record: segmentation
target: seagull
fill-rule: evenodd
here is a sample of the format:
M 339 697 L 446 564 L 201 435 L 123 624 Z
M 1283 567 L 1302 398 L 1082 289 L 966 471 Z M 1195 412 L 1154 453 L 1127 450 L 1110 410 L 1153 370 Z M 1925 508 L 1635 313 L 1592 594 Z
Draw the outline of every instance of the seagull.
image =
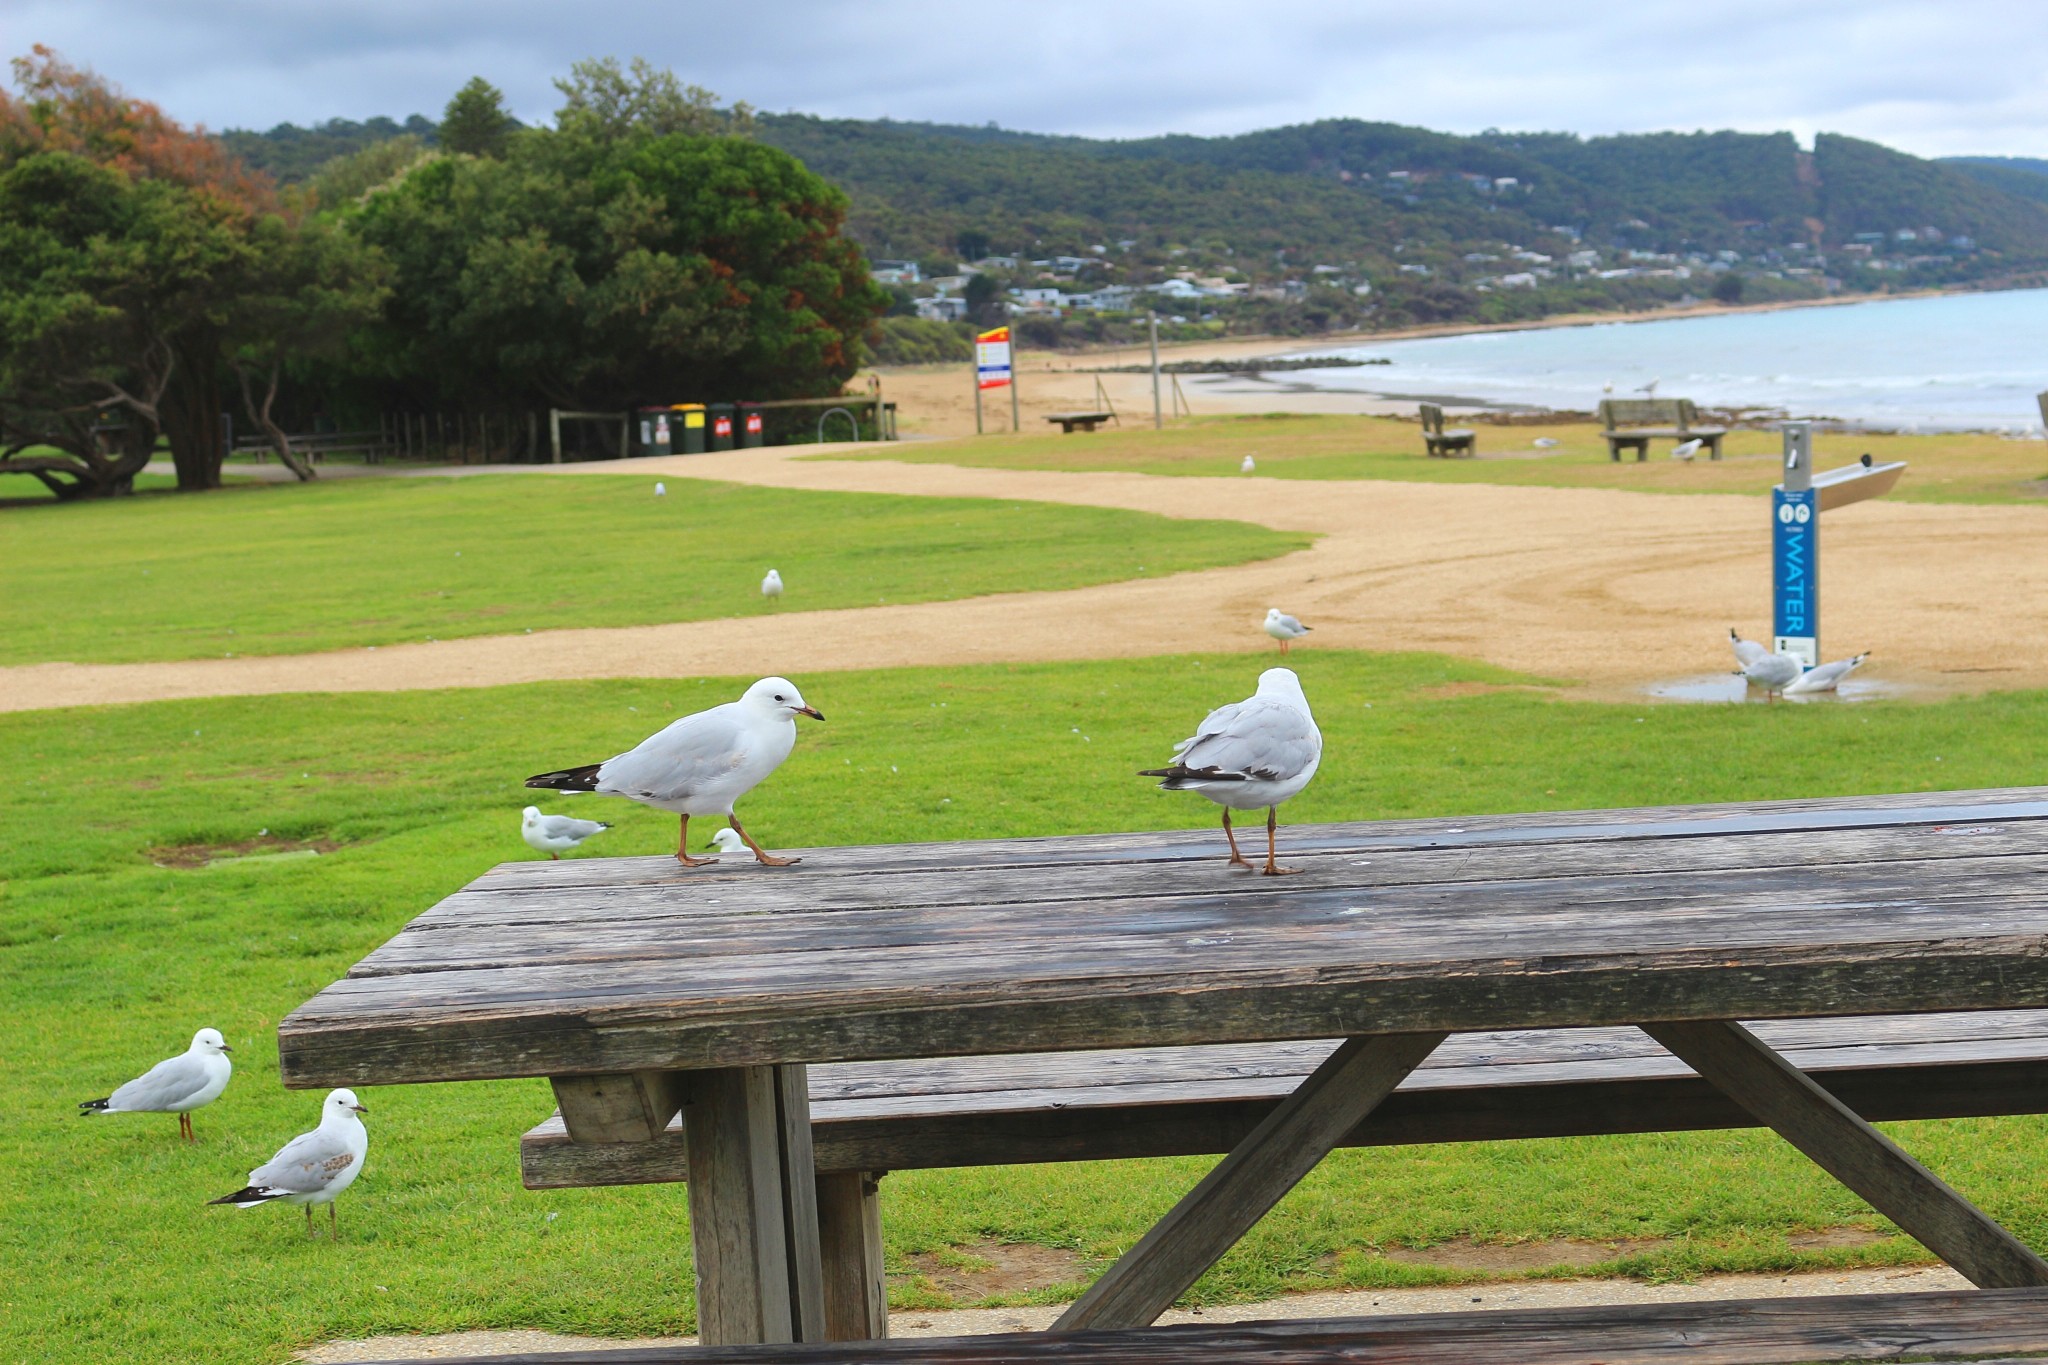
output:
M 1285 655 L 1288 651 L 1290 642 L 1308 633 L 1312 628 L 1305 626 L 1295 617 L 1281 613 L 1278 608 L 1270 608 L 1263 624 L 1264 632 L 1279 642 L 1281 654 Z
M 1602 389 L 1603 393 L 1610 394 L 1614 391 L 1614 383 L 1610 381 L 1603 384 Z
M 1533 447 L 1540 449 L 1551 449 L 1559 445 L 1558 438 L 1540 437 L 1533 440 Z
M 246 1208 L 275 1201 L 305 1205 L 307 1234 L 314 1235 L 312 1205 L 329 1205 L 331 1234 L 337 1230 L 333 1202 L 360 1174 L 368 1146 L 368 1134 L 358 1115 L 368 1112 L 350 1089 L 335 1089 L 325 1099 L 318 1127 L 291 1140 L 267 1163 L 251 1171 L 245 1188 L 210 1202 Z
M 1771 655 L 1771 651 L 1761 644 L 1741 638 L 1732 626 L 1729 630 L 1731 646 L 1740 666 L 1745 668 Z
M 713 848 L 725 853 L 740 853 L 746 846 L 739 835 L 730 828 L 723 828 L 716 833 L 706 848 Z
M 1866 651 L 1851 658 L 1825 663 L 1806 671 L 1792 683 L 1783 689 L 1784 695 L 1808 694 L 1836 690 L 1841 681 L 1863 664 L 1871 652 Z
M 780 597 L 783 591 L 783 582 L 777 570 L 770 568 L 761 583 L 761 594 L 772 602 Z
M 232 1074 L 232 1064 L 227 1054 L 231 1051 L 218 1031 L 209 1027 L 196 1031 L 187 1052 L 158 1063 L 140 1077 L 123 1084 L 108 1097 L 80 1103 L 81 1116 L 105 1113 L 177 1113 L 181 1135 L 188 1143 L 195 1140 L 189 1113 L 212 1102 L 224 1091 Z
M 1654 378 L 1643 385 L 1634 390 L 1649 397 L 1654 397 L 1661 378 Z
M 744 830 L 733 805 L 779 767 L 792 751 L 796 737 L 795 716 L 806 715 L 823 722 L 823 714 L 806 704 L 794 684 L 777 676 L 754 682 L 739 699 L 677 720 L 629 751 L 600 763 L 542 774 L 526 779 L 526 787 L 622 796 L 681 816 L 676 859 L 688 868 L 717 862 L 687 854 L 687 825 L 691 815 L 723 815 L 761 864 L 785 867 L 801 860 L 768 855 Z
M 657 481 L 654 486 L 654 495 L 658 498 L 665 497 L 666 493 L 665 482 Z
M 1241 473 L 1249 474 L 1255 472 L 1256 468 L 1254 457 L 1248 453 L 1244 456 L 1240 466 Z
M 1752 685 L 1761 686 L 1766 690 L 1767 702 L 1775 700 L 1790 684 L 1801 676 L 1805 670 L 1802 662 L 1794 656 L 1784 653 L 1770 653 L 1745 665 L 1737 671 Z
M 1178 744 L 1170 768 L 1142 771 L 1139 775 L 1161 777 L 1161 790 L 1194 790 L 1223 807 L 1222 824 L 1230 849 L 1229 866 L 1254 869 L 1236 847 L 1229 811 L 1267 808 L 1268 858 L 1263 870 L 1266 875 L 1286 875 L 1300 870 L 1279 867 L 1276 861 L 1277 806 L 1303 789 L 1317 771 L 1323 744 L 1295 672 L 1275 667 L 1262 673 L 1253 697 L 1212 710 L 1193 736 Z
M 1675 446 L 1671 453 L 1673 459 L 1690 462 L 1703 444 L 1703 440 L 1699 438 L 1693 438 Z
M 523 840 L 536 851 L 548 854 L 551 859 L 559 860 L 562 852 L 572 850 L 590 837 L 612 827 L 609 823 L 558 815 L 543 815 L 536 806 L 527 806 L 523 812 L 521 830 Z

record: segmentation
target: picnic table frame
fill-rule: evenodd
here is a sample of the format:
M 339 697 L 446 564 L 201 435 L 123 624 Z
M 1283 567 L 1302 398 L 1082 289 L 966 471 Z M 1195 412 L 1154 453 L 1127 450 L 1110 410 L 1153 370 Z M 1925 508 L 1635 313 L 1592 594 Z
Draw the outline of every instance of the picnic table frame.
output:
M 574 1142 L 648 1141 L 683 1111 L 701 1338 L 708 1344 L 822 1339 L 846 1331 L 848 1286 L 832 1282 L 865 1232 L 844 1206 L 819 1209 L 805 1067 L 810 1062 L 1328 1037 L 1348 1039 L 1066 1313 L 1058 1330 L 1149 1324 L 1452 1032 L 1634 1024 L 1981 1287 L 2048 1284 L 2048 1264 L 1737 1021 L 2048 1007 L 2048 789 L 1295 827 L 1288 842 L 1305 875 L 1275 881 L 1227 873 L 1209 832 L 817 850 L 789 871 L 733 864 L 691 871 L 659 858 L 508 864 L 449 897 L 282 1023 L 279 1054 L 287 1085 L 308 1086 L 549 1076 Z

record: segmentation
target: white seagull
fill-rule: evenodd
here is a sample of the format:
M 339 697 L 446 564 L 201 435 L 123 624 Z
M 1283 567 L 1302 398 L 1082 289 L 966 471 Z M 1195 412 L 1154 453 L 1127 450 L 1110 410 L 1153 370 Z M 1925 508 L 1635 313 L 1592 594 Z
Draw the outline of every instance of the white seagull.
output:
M 1256 468 L 1254 457 L 1248 453 L 1244 456 L 1240 466 L 1241 473 L 1249 474 L 1255 472 Z
M 1263 671 L 1256 693 L 1250 698 L 1212 710 L 1193 736 L 1178 744 L 1170 768 L 1143 771 L 1140 775 L 1160 777 L 1162 790 L 1194 790 L 1223 807 L 1222 824 L 1230 849 L 1229 865 L 1253 869 L 1236 847 L 1229 811 L 1267 808 L 1268 858 L 1263 870 L 1266 875 L 1283 875 L 1297 871 L 1276 865 L 1277 806 L 1303 789 L 1318 770 L 1323 743 L 1296 675 L 1286 667 Z
M 177 1113 L 182 1137 L 188 1142 L 195 1141 L 190 1112 L 211 1103 L 225 1090 L 232 1073 L 232 1064 L 227 1054 L 231 1051 L 218 1031 L 209 1027 L 197 1030 L 186 1053 L 160 1062 L 141 1076 L 122 1085 L 108 1097 L 80 1103 L 81 1115 L 124 1113 Z
M 1638 387 L 1635 391 L 1653 398 L 1662 378 L 1654 378 L 1645 384 Z
M 666 493 L 665 482 L 657 481 L 654 486 L 654 496 L 658 497 L 665 497 Z
M 721 828 L 713 837 L 707 848 L 715 849 L 723 853 L 739 853 L 745 849 L 745 845 L 740 836 L 732 828 Z
M 1290 642 L 1300 638 L 1312 629 L 1301 623 L 1296 617 L 1282 613 L 1278 608 L 1270 608 L 1263 624 L 1264 632 L 1279 642 L 1281 654 L 1285 655 L 1288 651 Z
M 1540 449 L 1552 449 L 1559 445 L 1559 439 L 1548 437 L 1534 438 L 1533 447 Z
M 1746 667 L 1770 655 L 1771 650 L 1757 642 L 1744 640 L 1732 626 L 1729 630 L 1730 644 L 1740 667 Z
M 762 581 L 760 590 L 762 595 L 772 602 L 778 599 L 782 595 L 784 588 L 783 581 L 777 570 L 770 568 Z
M 622 796 L 681 816 L 676 859 L 691 868 L 718 860 L 694 858 L 687 853 L 687 824 L 692 815 L 723 815 L 761 864 L 783 867 L 801 860 L 768 855 L 744 830 L 733 805 L 767 777 L 791 754 L 796 738 L 795 716 L 804 715 L 823 721 L 823 714 L 806 704 L 794 684 L 780 677 L 767 677 L 750 686 L 740 699 L 679 719 L 630 750 L 601 763 L 537 775 L 526 780 L 526 787 Z
M 562 853 L 575 849 L 585 840 L 612 827 L 609 823 L 558 815 L 543 815 L 536 806 L 528 806 L 523 810 L 521 834 L 527 845 L 557 861 Z
M 1806 671 L 1792 683 L 1783 689 L 1784 695 L 1802 695 L 1837 690 L 1840 683 L 1869 657 L 1870 652 L 1866 651 L 1851 658 L 1824 663 Z
M 1690 462 L 1704 443 L 1701 438 L 1693 438 L 1674 446 L 1671 455 L 1672 459 Z
M 1751 685 L 1765 687 L 1767 702 L 1772 701 L 1805 672 L 1803 663 L 1793 655 L 1782 653 L 1769 653 L 1742 666 L 1738 671 Z
M 325 1098 L 318 1127 L 289 1141 L 269 1162 L 251 1171 L 245 1188 L 209 1202 L 246 1208 L 275 1201 L 305 1205 L 307 1234 L 313 1235 L 312 1205 L 329 1205 L 331 1234 L 337 1229 L 333 1201 L 358 1178 L 367 1155 L 368 1134 L 358 1115 L 368 1112 L 350 1089 L 335 1089 Z

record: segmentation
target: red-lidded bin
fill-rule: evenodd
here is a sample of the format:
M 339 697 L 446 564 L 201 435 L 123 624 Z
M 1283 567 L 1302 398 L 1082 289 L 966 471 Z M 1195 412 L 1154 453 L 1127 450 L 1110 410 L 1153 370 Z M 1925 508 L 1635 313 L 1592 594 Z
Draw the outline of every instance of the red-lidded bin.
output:
M 739 425 L 739 445 L 743 448 L 756 448 L 765 445 L 764 424 L 764 413 L 759 403 L 741 402 L 737 404 Z
M 710 451 L 721 451 L 734 449 L 735 408 L 733 404 L 727 403 L 707 404 L 707 415 L 709 428 L 707 446 Z

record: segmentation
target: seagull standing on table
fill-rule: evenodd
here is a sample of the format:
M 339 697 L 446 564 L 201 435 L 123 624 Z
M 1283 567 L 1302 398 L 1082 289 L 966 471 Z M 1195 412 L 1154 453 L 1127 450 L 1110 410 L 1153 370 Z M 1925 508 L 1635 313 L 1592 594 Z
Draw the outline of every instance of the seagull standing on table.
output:
M 358 1115 L 368 1112 L 350 1089 L 336 1089 L 324 1100 L 319 1126 L 291 1140 L 267 1163 L 251 1171 L 244 1189 L 208 1202 L 245 1208 L 276 1201 L 304 1205 L 308 1235 L 313 1235 L 313 1204 L 329 1205 L 331 1234 L 337 1227 L 333 1202 L 360 1174 L 368 1148 L 368 1134 Z
M 773 602 L 777 600 L 782 595 L 784 588 L 783 581 L 777 570 L 770 568 L 762 581 L 760 591 L 763 596 Z
M 218 1031 L 210 1027 L 197 1030 L 186 1053 L 158 1063 L 143 1075 L 120 1086 L 108 1097 L 80 1103 L 81 1116 L 106 1113 L 177 1113 L 182 1137 L 188 1142 L 195 1141 L 190 1112 L 213 1102 L 224 1090 L 232 1075 L 231 1051 Z
M 548 854 L 551 859 L 559 860 L 562 852 L 573 850 L 588 838 L 612 827 L 609 823 L 558 815 L 543 815 L 536 806 L 527 806 L 523 811 L 521 831 L 524 842 L 537 851 Z
M 1231 810 L 1267 809 L 1268 857 L 1263 873 L 1280 876 L 1299 871 L 1276 865 L 1277 806 L 1303 789 L 1318 769 L 1323 742 L 1295 672 L 1281 667 L 1262 672 L 1256 693 L 1248 699 L 1218 708 L 1205 718 L 1195 735 L 1178 744 L 1171 767 L 1144 771 L 1139 775 L 1160 777 L 1162 790 L 1194 790 L 1223 807 L 1222 824 L 1230 849 L 1229 865 L 1253 870 L 1236 845 L 1230 817 Z
M 801 860 L 768 855 L 747 833 L 734 811 L 735 803 L 771 774 L 791 754 L 796 738 L 795 716 L 806 715 L 822 722 L 824 716 L 806 703 L 792 682 L 773 676 L 752 684 L 740 699 L 679 719 L 627 752 L 600 763 L 538 775 L 526 780 L 527 787 L 622 796 L 681 816 L 676 859 L 687 867 L 717 862 L 687 854 L 687 826 L 691 815 L 724 816 L 762 865 L 785 866 Z
M 1288 651 L 1290 642 L 1300 638 L 1312 629 L 1304 625 L 1295 617 L 1280 612 L 1278 608 L 1270 608 L 1263 624 L 1264 632 L 1279 642 L 1281 654 L 1285 655 Z

